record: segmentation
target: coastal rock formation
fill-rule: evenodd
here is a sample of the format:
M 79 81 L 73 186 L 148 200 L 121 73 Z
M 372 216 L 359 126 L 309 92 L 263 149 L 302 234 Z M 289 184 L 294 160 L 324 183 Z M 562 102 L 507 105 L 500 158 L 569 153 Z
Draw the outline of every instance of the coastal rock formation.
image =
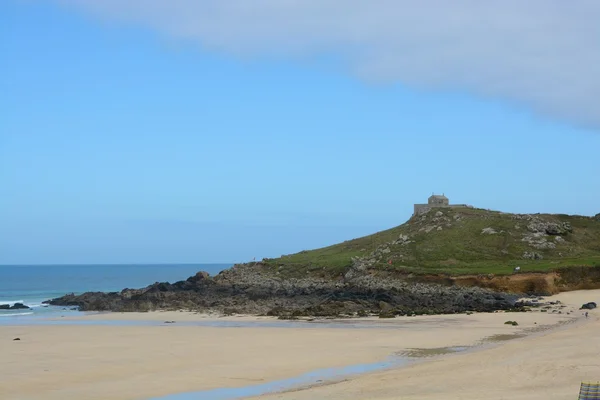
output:
M 411 283 L 406 281 L 379 276 L 357 274 L 352 280 L 335 280 L 314 278 L 294 279 L 279 279 L 264 270 L 262 264 L 245 264 L 222 272 L 213 278 L 202 271 L 186 280 L 173 283 L 156 283 L 142 289 L 125 289 L 120 292 L 106 293 L 90 292 L 79 295 L 71 294 L 46 302 L 53 305 L 76 306 L 83 311 L 139 311 L 183 309 L 197 311 L 215 311 L 227 314 L 248 314 L 269 315 L 291 318 L 301 316 L 351 316 L 373 314 L 402 315 L 504 310 L 519 308 L 515 304 L 518 296 L 475 287 L 446 286 L 439 284 Z
M 580 309 L 590 309 L 588 310 L 595 309 L 597 306 L 598 305 L 594 302 L 589 302 L 587 303 L 582 305 Z
M 125 289 L 120 292 L 73 294 L 49 301 L 53 305 L 76 306 L 83 310 L 139 311 L 163 309 L 180 309 L 280 316 L 285 319 L 306 316 L 346 316 L 376 314 L 383 318 L 400 314 L 441 313 L 518 309 L 523 306 L 515 303 L 515 296 L 522 294 L 543 295 L 565 291 L 600 287 L 600 224 L 597 217 L 542 214 L 514 214 L 449 204 L 434 196 L 434 201 L 400 226 L 326 247 L 236 266 L 213 277 L 201 272 L 183 281 L 174 283 L 158 282 L 143 289 Z
M 0 304 L 0 310 L 14 310 L 25 309 L 29 309 L 31 308 L 21 303 L 14 303 L 13 305 L 7 304 Z

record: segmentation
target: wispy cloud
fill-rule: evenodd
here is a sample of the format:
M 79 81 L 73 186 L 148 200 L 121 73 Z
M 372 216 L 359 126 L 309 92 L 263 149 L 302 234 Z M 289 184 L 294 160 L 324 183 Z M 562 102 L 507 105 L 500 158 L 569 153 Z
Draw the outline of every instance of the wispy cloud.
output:
M 79 8 L 105 18 L 143 24 L 174 37 L 196 41 L 204 47 L 237 56 L 252 57 L 270 56 L 301 57 L 331 53 L 343 59 L 349 71 L 364 79 L 382 82 L 398 82 L 418 88 L 467 91 L 476 95 L 511 101 L 552 117 L 565 119 L 575 123 L 600 128 L 600 73 L 600 0 L 504 0 L 500 1 L 464 0 L 124 0 L 54 0 L 66 6 Z

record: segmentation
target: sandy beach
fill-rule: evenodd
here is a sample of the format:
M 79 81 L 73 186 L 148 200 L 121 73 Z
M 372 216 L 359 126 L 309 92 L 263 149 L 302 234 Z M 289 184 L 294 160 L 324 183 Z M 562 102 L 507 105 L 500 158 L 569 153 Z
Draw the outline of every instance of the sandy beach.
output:
M 380 400 L 403 399 L 459 399 L 463 400 L 498 399 L 521 399 L 525 400 L 572 399 L 577 397 L 581 381 L 600 381 L 600 318 L 596 309 L 586 321 L 561 329 L 508 342 L 496 347 L 465 354 L 458 354 L 404 368 L 361 376 L 344 382 L 287 393 L 259 397 L 266 400 L 283 399 L 287 400 L 330 399 L 340 400 L 351 399 L 375 399 Z M 560 294 L 553 298 L 574 306 L 600 297 L 600 291 L 580 291 Z M 529 313 L 525 319 L 529 320 L 533 315 Z
M 261 397 L 267 399 L 451 399 L 509 398 L 514 399 L 570 399 L 576 397 L 581 380 L 600 380 L 600 313 L 594 309 L 587 321 L 577 309 L 584 302 L 600 300 L 600 291 L 578 291 L 553 296 L 566 306 L 559 312 L 504 313 L 352 320 L 348 322 L 364 328 L 315 326 L 253 327 L 248 323 L 275 322 L 273 318 L 211 316 L 179 312 L 100 314 L 74 318 L 73 321 L 159 321 L 155 326 L 74 325 L 0 326 L 0 399 L 146 399 L 170 394 L 226 387 L 240 387 L 292 377 L 318 369 L 381 361 L 394 354 L 401 354 L 411 349 L 432 349 L 453 346 L 473 346 L 490 337 L 528 332 L 536 328 L 554 326 L 558 327 L 471 351 L 426 359 L 411 366 L 357 376 L 342 382 Z M 243 327 L 191 326 L 194 321 L 222 321 L 246 323 Z M 518 326 L 504 325 L 507 320 L 517 320 Z M 162 321 L 176 321 L 170 325 Z

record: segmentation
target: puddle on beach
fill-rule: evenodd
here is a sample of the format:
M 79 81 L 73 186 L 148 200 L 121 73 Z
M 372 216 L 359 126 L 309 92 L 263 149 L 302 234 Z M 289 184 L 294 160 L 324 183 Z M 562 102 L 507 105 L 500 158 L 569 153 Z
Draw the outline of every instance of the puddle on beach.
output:
M 572 324 L 577 322 L 577 319 L 573 318 L 560 321 L 555 324 L 539 325 L 532 327 L 521 329 L 520 333 L 504 334 L 498 334 L 490 336 L 485 338 L 480 341 L 482 343 L 495 343 L 508 341 L 525 337 L 529 335 L 535 334 L 547 331 L 556 329 L 564 326 Z
M 397 354 L 404 357 L 415 358 L 425 358 L 432 357 L 460 352 L 468 350 L 471 347 L 465 346 L 456 346 L 452 347 L 430 348 L 414 348 L 408 349 Z
M 236 388 L 221 388 L 202 391 L 176 394 L 153 398 L 148 400 L 230 400 L 262 395 L 266 394 L 303 388 L 312 385 L 317 385 L 325 382 L 329 383 L 345 379 L 357 375 L 407 365 L 411 360 L 406 357 L 391 357 L 387 360 L 379 363 L 361 364 L 338 368 L 320 369 L 292 378 Z
M 488 342 L 500 342 L 507 341 L 524 337 L 527 336 L 524 334 L 496 334 L 483 339 L 483 341 Z
M 319 369 L 293 378 L 237 388 L 221 388 L 195 392 L 176 394 L 148 399 L 151 400 L 231 400 L 273 393 L 300 389 L 308 386 L 335 382 L 349 378 L 356 375 L 405 366 L 420 358 L 431 357 L 464 351 L 469 349 L 469 347 L 456 346 L 430 349 L 410 349 L 400 352 L 384 361 L 379 363 L 361 364 L 338 368 Z

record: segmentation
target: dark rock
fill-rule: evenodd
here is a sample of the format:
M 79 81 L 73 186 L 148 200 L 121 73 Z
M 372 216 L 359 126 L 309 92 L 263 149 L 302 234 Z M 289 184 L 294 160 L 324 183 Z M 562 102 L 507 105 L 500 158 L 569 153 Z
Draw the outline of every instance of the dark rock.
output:
M 13 341 L 18 341 L 22 340 L 18 337 L 16 338 L 14 338 Z
M 156 283 L 142 289 L 125 289 L 118 293 L 89 292 L 79 295 L 70 294 L 48 301 L 48 304 L 78 308 L 82 311 L 115 311 L 119 312 L 136 311 L 171 310 L 214 311 L 227 315 L 240 314 L 270 315 L 284 319 L 314 317 L 339 317 L 359 315 L 424 315 L 521 309 L 523 305 L 515 304 L 518 296 L 475 287 L 452 286 L 429 283 L 418 283 L 367 274 L 355 277 L 351 281 L 309 277 L 281 279 L 258 263 L 245 265 L 238 265 L 213 277 L 202 271 L 184 281 Z
M 378 305 L 382 312 L 388 312 L 392 310 L 393 308 L 390 304 L 384 301 L 379 301 Z
M 25 309 L 29 309 L 31 308 L 21 303 L 14 303 L 12 306 L 8 304 L 0 304 L 0 310 L 14 310 Z
M 383 311 L 379 313 L 379 318 L 395 318 L 396 316 L 394 312 L 392 311 Z
M 521 309 L 519 308 L 530 307 L 538 307 L 541 305 L 536 301 L 538 300 L 534 300 L 530 302 L 528 301 L 520 301 L 515 303 L 514 306 L 516 308 Z
M 594 302 L 588 302 L 590 303 L 583 304 L 580 309 L 589 309 L 587 310 L 595 309 L 597 306 L 598 305 Z
M 201 282 L 210 282 L 210 276 L 207 272 L 203 271 L 200 271 L 193 276 L 188 278 L 187 281 L 188 282 L 192 283 L 197 284 Z

